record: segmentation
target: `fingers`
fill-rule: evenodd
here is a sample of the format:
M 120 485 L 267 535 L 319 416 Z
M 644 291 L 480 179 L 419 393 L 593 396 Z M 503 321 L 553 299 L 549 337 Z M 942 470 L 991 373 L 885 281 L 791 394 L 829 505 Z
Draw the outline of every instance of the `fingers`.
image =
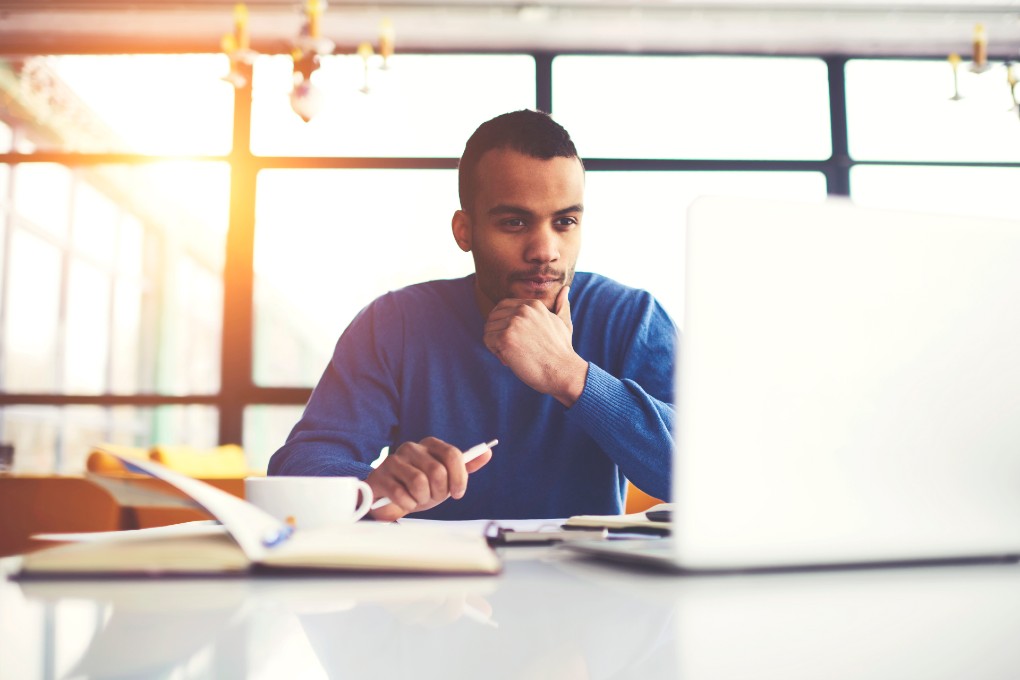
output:
M 487 318 L 487 330 L 491 325 L 493 330 L 505 328 L 507 323 L 513 318 L 533 313 L 545 313 L 549 311 L 541 301 L 530 299 L 514 299 L 508 298 L 502 300 L 492 309 Z
M 441 440 L 429 437 L 419 442 L 406 442 L 389 455 L 378 468 L 371 473 L 367 480 L 377 498 L 385 496 L 390 499 L 390 504 L 371 512 L 374 518 L 388 520 L 397 519 L 408 513 L 428 509 L 437 505 L 450 497 L 461 498 L 466 491 L 468 471 L 462 460 L 461 450 Z
M 490 449 L 465 465 L 467 474 L 471 474 L 483 467 L 492 459 L 493 453 Z
M 560 317 L 567 325 L 568 327 L 572 327 L 571 309 L 568 295 L 570 286 L 564 286 L 557 295 L 556 303 L 554 307 L 556 315 Z

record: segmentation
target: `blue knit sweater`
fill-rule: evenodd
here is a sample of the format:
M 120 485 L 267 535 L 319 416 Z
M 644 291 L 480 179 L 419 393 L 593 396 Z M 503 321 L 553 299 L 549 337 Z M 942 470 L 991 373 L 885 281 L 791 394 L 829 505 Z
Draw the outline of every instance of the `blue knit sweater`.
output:
M 415 285 L 381 296 L 361 312 L 339 339 L 333 357 L 287 441 L 270 459 L 270 475 L 349 475 L 364 479 L 382 448 L 434 436 L 463 449 L 495 437 L 501 441 L 488 464 L 470 476 L 466 495 L 414 516 L 433 519 L 550 518 L 584 514 L 613 514 L 622 511 L 626 479 L 660 499 L 669 497 L 673 419 L 673 366 L 678 334 L 672 321 L 650 293 L 631 289 L 602 276 L 577 272 L 570 290 L 574 349 L 590 364 L 583 394 L 570 409 L 525 385 L 482 344 L 483 321 L 474 296 L 474 276 Z

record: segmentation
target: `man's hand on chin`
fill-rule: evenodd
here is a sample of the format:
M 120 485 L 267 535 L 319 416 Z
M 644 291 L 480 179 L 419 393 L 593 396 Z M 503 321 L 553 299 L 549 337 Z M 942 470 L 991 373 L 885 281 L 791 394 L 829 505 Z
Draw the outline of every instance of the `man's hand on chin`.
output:
M 537 391 L 552 396 L 569 408 L 576 402 L 584 388 L 589 364 L 573 350 L 571 310 L 568 297 L 569 285 L 560 289 L 554 308 L 556 312 L 551 312 L 542 301 L 533 299 L 503 299 L 492 309 L 485 324 L 483 340 L 487 348 L 523 382 Z

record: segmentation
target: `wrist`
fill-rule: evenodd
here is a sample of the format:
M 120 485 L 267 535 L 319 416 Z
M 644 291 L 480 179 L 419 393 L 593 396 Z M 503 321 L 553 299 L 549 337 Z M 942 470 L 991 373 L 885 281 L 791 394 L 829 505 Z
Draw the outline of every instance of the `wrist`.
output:
M 560 387 L 552 393 L 553 397 L 567 408 L 571 408 L 580 397 L 583 392 L 586 382 L 588 370 L 588 362 L 575 354 L 570 362 L 568 367 L 564 374 L 564 378 Z

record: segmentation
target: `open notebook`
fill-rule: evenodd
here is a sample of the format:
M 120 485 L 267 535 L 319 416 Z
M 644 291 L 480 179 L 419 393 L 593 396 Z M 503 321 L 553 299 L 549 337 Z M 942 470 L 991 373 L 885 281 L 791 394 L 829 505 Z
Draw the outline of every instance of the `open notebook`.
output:
M 252 571 L 303 570 L 481 574 L 499 573 L 500 561 L 483 537 L 447 531 L 440 527 L 366 522 L 319 529 L 293 529 L 247 501 L 149 461 L 121 459 L 132 471 L 145 473 L 173 485 L 218 520 L 219 524 L 201 522 L 146 530 L 115 532 L 41 550 L 23 556 L 21 576 L 66 575 L 143 575 L 234 574 Z

